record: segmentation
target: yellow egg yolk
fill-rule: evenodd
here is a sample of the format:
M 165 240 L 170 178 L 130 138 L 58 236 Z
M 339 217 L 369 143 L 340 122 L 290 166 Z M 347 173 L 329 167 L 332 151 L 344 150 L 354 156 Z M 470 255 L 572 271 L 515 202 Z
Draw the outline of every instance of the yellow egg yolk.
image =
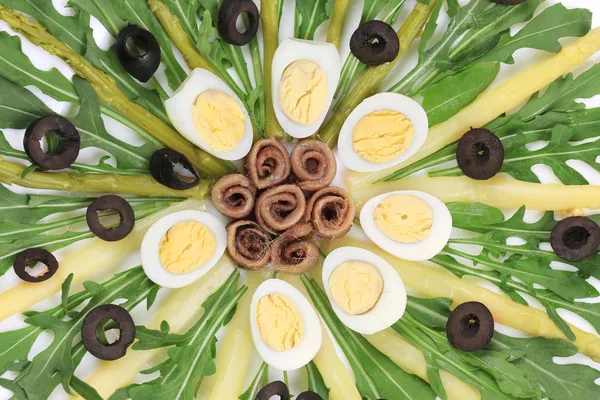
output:
M 362 158 L 372 163 L 384 163 L 394 159 L 406 151 L 412 142 L 415 134 L 415 129 L 413 123 L 404 114 L 391 110 L 377 110 L 366 115 L 356 124 L 353 130 L 352 146 L 355 152 Z
M 424 240 L 430 233 L 433 222 L 433 212 L 429 205 L 424 201 L 416 197 L 408 195 L 396 195 L 385 198 L 375 209 L 374 218 L 378 229 L 384 233 L 389 238 L 401 243 L 415 243 Z
M 363 314 L 369 311 L 375 306 L 379 299 L 383 290 L 383 279 L 377 268 L 372 265 L 362 261 L 347 261 L 338 266 L 332 273 L 329 279 L 329 290 L 332 297 L 335 302 L 346 314 L 353 315 L 358 315 Z
M 280 84 L 280 98 L 283 110 L 286 116 L 291 120 L 299 124 L 306 125 L 310 125 L 320 117 L 327 105 L 328 94 L 327 79 L 323 70 L 319 65 L 312 61 L 308 60 L 299 60 L 292 63 L 286 68 L 281 77 Z
M 304 336 L 304 320 L 302 315 L 296 305 L 285 295 L 278 293 L 272 293 L 259 299 L 256 311 L 256 321 L 258 329 L 263 341 L 273 350 L 280 352 L 292 349 L 300 343 Z
M 165 270 L 174 274 L 184 274 L 195 270 L 203 266 L 211 259 L 215 252 L 217 243 L 215 235 L 208 227 L 201 223 L 196 221 L 183 221 L 176 224 L 168 230 L 161 240 L 158 248 L 160 262 Z
M 192 116 L 195 128 L 199 136 L 215 151 L 223 152 L 232 150 L 239 144 L 245 133 L 246 123 L 244 114 L 238 102 L 231 96 L 220 90 L 212 89 L 203 92 L 198 96 L 192 110 Z

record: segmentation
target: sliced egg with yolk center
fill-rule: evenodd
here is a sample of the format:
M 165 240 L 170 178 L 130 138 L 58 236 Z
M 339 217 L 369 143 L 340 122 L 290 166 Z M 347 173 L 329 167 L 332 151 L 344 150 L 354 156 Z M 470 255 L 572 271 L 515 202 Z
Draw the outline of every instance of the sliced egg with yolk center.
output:
M 348 169 L 359 172 L 373 172 L 394 166 L 406 160 L 418 151 L 425 142 L 428 131 L 428 119 L 426 113 L 420 104 L 408 97 L 393 93 L 380 93 L 366 99 L 353 110 L 344 123 L 341 129 L 338 144 L 340 157 L 343 163 Z
M 141 247 L 141 256 L 142 264 L 145 274 L 155 283 L 161 286 L 171 288 L 178 288 L 186 286 L 201 278 L 213 267 L 226 251 L 227 234 L 223 222 L 209 213 L 200 211 L 186 210 L 165 216 L 153 224 L 144 236 Z
M 251 331 L 254 344 L 257 351 L 263 360 L 272 367 L 286 371 L 294 370 L 303 367 L 315 357 L 321 346 L 322 340 L 321 324 L 316 312 L 310 303 L 298 290 L 288 283 L 279 279 L 269 279 L 261 284 L 256 290 L 251 301 L 250 318 Z
M 209 71 L 197 68 L 193 70 L 190 75 L 173 96 L 165 102 L 165 108 L 173 125 L 181 135 L 194 144 L 216 157 L 226 160 L 239 160 L 247 155 L 253 143 L 253 130 L 251 121 L 243 102 L 237 96 L 221 79 Z
M 405 311 L 407 299 L 405 287 L 399 275 L 387 261 L 372 252 L 356 247 L 342 247 L 330 252 L 323 263 L 322 278 L 324 287 L 333 309 L 340 320 L 349 328 L 361 334 L 373 334 L 388 328 L 401 318 Z
M 280 44 L 274 56 L 272 64 L 272 94 L 274 111 L 278 121 L 286 133 L 295 138 L 305 138 L 314 134 L 322 124 L 331 106 L 334 94 L 340 78 L 341 68 L 340 57 L 336 47 L 330 43 L 310 41 L 297 39 L 287 39 Z
M 378 247 L 395 256 L 406 260 L 417 261 L 428 260 L 441 252 L 448 242 L 452 229 L 452 217 L 446 205 L 437 198 L 427 193 L 416 191 L 397 191 L 388 193 L 372 198 L 363 206 L 360 216 L 361 227 L 366 234 Z

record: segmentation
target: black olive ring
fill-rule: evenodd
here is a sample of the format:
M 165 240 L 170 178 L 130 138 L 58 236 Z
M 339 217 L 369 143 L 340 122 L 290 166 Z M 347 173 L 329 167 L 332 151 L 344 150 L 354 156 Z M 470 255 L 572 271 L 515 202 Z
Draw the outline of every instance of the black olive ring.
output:
M 154 75 L 160 66 L 161 58 L 161 52 L 160 45 L 155 37 L 151 32 L 133 25 L 129 25 L 120 32 L 116 40 L 116 49 L 119 60 L 126 71 L 134 78 L 142 82 L 148 82 Z M 132 39 L 141 46 L 142 54 L 133 54 L 128 46 L 128 41 Z
M 227 42 L 233 45 L 242 46 L 248 44 L 256 35 L 258 31 L 260 20 L 259 12 L 255 3 L 250 0 L 224 0 L 219 8 L 217 25 L 220 36 Z M 241 33 L 236 26 L 239 16 L 246 12 L 248 24 L 247 28 Z
M 74 125 L 64 117 L 52 115 L 39 118 L 31 124 L 30 124 L 25 133 L 23 145 L 26 153 L 33 163 L 46 170 L 58 170 L 70 167 L 78 157 L 81 143 L 80 134 Z M 53 132 L 59 136 L 61 141 L 60 146 L 56 154 L 44 151 L 41 142 L 45 135 L 51 132 Z
M 305 391 L 298 395 L 299 396 L 295 399 L 298 400 L 322 400 L 322 397 L 316 393 L 311 391 Z
M 491 178 L 499 172 L 504 162 L 504 148 L 502 142 L 494 133 L 487 129 L 483 128 L 477 128 L 465 133 L 458 143 L 456 157 L 458 165 L 461 170 L 467 177 L 477 180 L 486 180 Z
M 105 195 L 96 199 L 88 206 L 86 214 L 86 219 L 89 229 L 99 238 L 105 241 L 112 242 L 122 240 L 130 234 L 135 224 L 135 215 L 132 207 L 129 202 L 119 196 L 111 195 Z M 98 211 L 108 211 L 113 210 L 117 212 L 120 217 L 120 221 L 119 225 L 113 228 L 106 228 L 100 221 Z
M 494 320 L 492 315 L 488 308 L 483 304 L 478 302 L 468 302 L 461 304 L 452 311 L 447 322 L 446 329 L 447 338 L 452 346 L 457 349 L 467 352 L 471 352 L 479 350 L 486 346 L 492 339 L 494 332 Z
M 569 262 L 578 262 L 594 255 L 598 250 L 600 243 L 600 228 L 597 223 L 590 219 L 585 217 L 569 217 L 558 222 L 552 229 L 550 239 L 551 246 L 554 252 L 561 258 Z
M 173 150 L 165 148 L 157 151 L 152 156 L 150 160 L 150 171 L 153 178 L 163 185 L 175 190 L 184 190 L 191 189 L 199 183 L 199 177 L 194 168 L 185 156 Z M 187 179 L 177 174 L 174 169 L 178 163 L 193 176 Z
M 351 38 L 350 43 L 350 47 L 353 54 L 363 63 L 369 66 L 377 66 L 392 61 L 398 56 L 399 50 L 399 40 L 397 34 L 391 26 L 383 21 L 374 20 L 363 23 L 356 29 Z
M 271 399 L 271 397 L 275 396 L 279 396 L 281 400 L 290 400 L 290 396 L 288 387 L 284 382 L 280 381 L 275 381 L 268 384 L 261 389 L 256 396 L 255 400 L 267 400 Z
M 107 304 L 96 307 L 89 312 L 84 319 L 82 327 L 82 340 L 87 351 L 97 358 L 110 361 L 118 359 L 125 355 L 128 347 L 133 343 L 136 334 L 136 330 L 134 322 L 129 312 L 120 306 L 111 304 Z M 119 327 L 119 338 L 113 343 L 106 345 L 100 342 L 97 335 L 97 330 L 100 323 L 105 319 L 109 319 L 117 323 Z
M 17 254 L 13 266 L 16 275 L 25 282 L 36 283 L 45 281 L 51 278 L 56 272 L 58 270 L 59 264 L 53 254 L 46 250 L 41 248 L 29 248 Z M 27 272 L 26 268 L 34 265 L 39 262 L 43 263 L 47 267 L 47 271 L 41 275 L 35 276 L 31 275 Z

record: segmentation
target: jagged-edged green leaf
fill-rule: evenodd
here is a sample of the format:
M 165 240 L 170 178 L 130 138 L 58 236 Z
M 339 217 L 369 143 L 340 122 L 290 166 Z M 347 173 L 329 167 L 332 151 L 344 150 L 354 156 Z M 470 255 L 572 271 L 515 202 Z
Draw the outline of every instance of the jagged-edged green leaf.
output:
M 93 16 L 99 20 L 106 29 L 113 37 L 117 36 L 119 32 L 127 26 L 127 22 L 119 18 L 112 6 L 110 2 L 99 0 L 69 0 L 69 5 L 86 13 Z
M 428 384 L 419 378 L 404 371 L 385 355 L 379 351 L 360 335 L 344 326 L 335 314 L 326 296 L 315 282 L 303 275 L 302 280 L 315 307 L 323 319 L 338 344 L 346 356 L 355 375 L 357 387 L 364 399 L 373 400 L 384 398 L 391 399 L 410 399 L 419 400 L 434 399 L 436 395 Z
M 162 2 L 169 7 L 170 11 L 178 18 L 183 28 L 191 39 L 197 37 L 198 33 L 198 23 L 197 16 L 201 5 L 201 1 L 195 0 L 163 0 Z
M 268 382 L 268 376 L 269 368 L 267 363 L 263 362 L 257 373 L 248 388 L 243 394 L 238 397 L 238 400 L 255 400 L 258 393 Z
M 319 26 L 330 18 L 327 9 L 328 0 L 297 0 L 296 5 L 296 16 L 295 37 L 300 39 L 309 40 L 313 40 L 316 31 Z

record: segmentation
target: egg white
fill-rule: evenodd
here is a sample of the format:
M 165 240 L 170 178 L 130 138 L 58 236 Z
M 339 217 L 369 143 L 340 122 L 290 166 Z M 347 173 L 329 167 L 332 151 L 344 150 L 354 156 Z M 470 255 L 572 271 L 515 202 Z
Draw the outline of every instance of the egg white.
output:
M 270 366 L 280 370 L 288 371 L 298 369 L 306 365 L 315 357 L 321 346 L 322 340 L 322 335 L 321 324 L 316 312 L 308 300 L 294 287 L 290 284 L 280 279 L 269 279 L 261 284 L 256 290 L 251 301 L 250 312 L 250 319 L 251 331 L 254 344 L 257 351 L 263 360 Z M 294 303 L 300 312 L 304 320 L 304 336 L 298 345 L 290 350 L 279 352 L 271 349 L 263 340 L 258 328 L 256 321 L 256 310 L 258 305 L 258 301 L 263 297 L 273 293 L 278 293 L 286 296 Z
M 442 251 L 448 242 L 452 229 L 452 217 L 446 205 L 436 197 L 424 192 L 414 191 L 398 191 L 388 193 L 372 198 L 363 206 L 360 216 L 361 227 L 368 237 L 379 247 L 385 251 L 399 258 L 412 261 L 422 261 L 430 259 Z M 377 207 L 384 199 L 395 195 L 406 195 L 415 197 L 424 201 L 432 209 L 433 221 L 429 235 L 420 242 L 412 243 L 400 243 L 388 237 L 378 228 L 374 218 L 374 214 Z
M 341 60 L 337 49 L 334 44 L 297 39 L 287 39 L 280 44 L 275 53 L 272 65 L 272 94 L 274 111 L 279 123 L 287 134 L 295 138 L 301 139 L 313 135 L 321 126 L 330 108 L 341 75 Z M 309 60 L 317 64 L 323 70 L 327 80 L 328 96 L 325 108 L 319 117 L 311 125 L 302 125 L 289 119 L 283 110 L 280 93 L 281 78 L 286 68 L 294 62 L 300 60 Z
M 353 110 L 344 123 L 341 129 L 338 141 L 338 146 L 340 157 L 343 163 L 348 169 L 359 172 L 372 172 L 381 170 L 392 167 L 404 161 L 416 153 L 423 145 L 427 137 L 429 126 L 428 118 L 426 113 L 420 104 L 408 97 L 394 93 L 379 93 L 364 100 Z M 356 125 L 361 119 L 371 113 L 380 110 L 389 110 L 396 111 L 406 116 L 413 124 L 415 131 L 412 141 L 407 149 L 392 160 L 384 163 L 373 163 L 362 158 L 353 148 L 353 132 Z
M 180 288 L 191 284 L 202 277 L 214 267 L 217 262 L 223 255 L 226 249 L 227 235 L 224 223 L 218 218 L 206 212 L 191 210 L 186 210 L 167 215 L 154 223 L 148 230 L 143 239 L 140 250 L 142 266 L 146 275 L 155 283 L 161 286 L 169 288 Z M 161 263 L 159 253 L 159 248 L 160 242 L 169 229 L 178 223 L 184 221 L 196 221 L 202 223 L 214 234 L 216 241 L 216 248 L 214 253 L 207 263 L 195 270 L 184 274 L 174 274 L 166 270 Z
M 372 252 L 356 247 L 341 247 L 329 253 L 324 262 L 322 272 L 323 284 L 332 307 L 339 319 L 349 328 L 361 334 L 373 334 L 390 327 L 402 317 L 406 309 L 407 297 L 405 286 L 399 275 L 387 261 Z M 329 289 L 329 282 L 331 275 L 336 268 L 346 261 L 363 261 L 375 267 L 381 275 L 384 283 L 383 290 L 378 301 L 372 309 L 361 315 L 350 315 L 339 307 L 333 298 Z
M 233 91 L 221 79 L 211 72 L 203 69 L 198 68 L 193 70 L 174 95 L 169 99 L 165 101 L 165 108 L 170 119 L 173 125 L 181 135 L 194 144 L 216 157 L 226 160 L 239 160 L 246 156 L 249 152 L 253 142 L 253 130 L 252 123 L 244 104 Z M 236 147 L 228 151 L 216 151 L 198 134 L 193 119 L 193 108 L 199 95 L 204 92 L 211 89 L 219 90 L 230 96 L 238 103 L 245 117 L 245 129 L 243 137 Z

